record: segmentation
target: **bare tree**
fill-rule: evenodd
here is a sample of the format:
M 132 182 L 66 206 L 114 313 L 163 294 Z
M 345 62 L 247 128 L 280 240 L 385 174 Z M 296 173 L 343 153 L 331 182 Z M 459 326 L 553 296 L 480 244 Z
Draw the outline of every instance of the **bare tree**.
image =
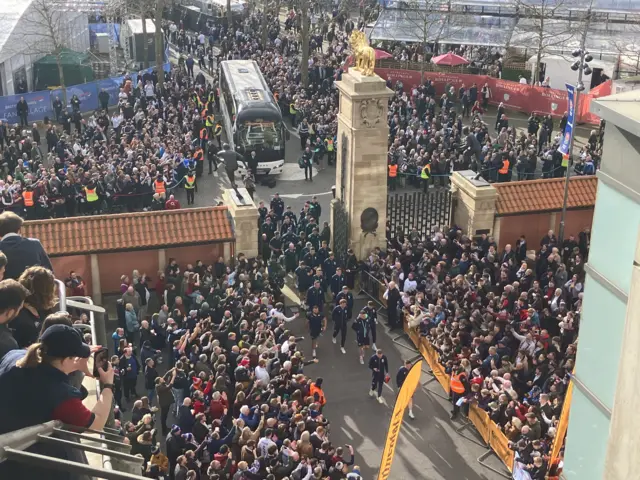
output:
M 420 43 L 425 57 L 431 43 L 434 48 L 434 53 L 437 53 L 438 45 L 445 34 L 452 34 L 455 30 L 462 29 L 457 23 L 457 18 L 451 14 L 451 0 L 408 0 L 400 2 L 396 17 L 402 26 L 406 25 L 407 30 L 405 33 L 409 39 L 413 36 L 415 42 Z M 423 76 L 426 64 L 424 60 L 421 65 L 421 76 Z
M 304 87 L 308 87 L 309 76 L 309 72 L 308 68 L 309 58 L 310 30 L 310 5 L 309 0 L 298 0 L 299 7 L 298 11 L 301 18 L 301 29 L 300 33 L 301 47 L 301 62 L 300 66 L 301 74 L 301 80 Z
M 168 0 L 155 0 L 154 17 L 153 17 L 155 29 L 155 33 L 154 37 L 155 43 L 155 60 L 158 71 L 158 82 L 161 87 L 164 85 L 164 75 L 163 66 L 165 61 L 164 54 L 165 49 L 164 47 L 162 27 L 163 13 L 165 7 Z
M 59 81 L 65 103 L 66 105 L 66 86 L 62 61 L 64 49 L 71 47 L 68 42 L 71 38 L 72 29 L 70 22 L 77 16 L 83 14 L 63 8 L 50 0 L 33 0 L 30 6 L 22 17 L 19 29 L 15 30 L 16 39 L 13 43 L 17 53 L 23 53 L 36 56 L 53 55 L 56 60 L 59 77 Z
M 585 26 L 583 21 L 572 22 L 564 19 L 563 13 L 568 9 L 568 0 L 541 0 L 535 3 L 524 0 L 512 0 L 518 15 L 518 21 L 515 31 L 510 40 L 512 45 L 533 47 L 536 51 L 536 59 L 533 78 L 534 85 L 539 79 L 541 61 L 544 54 L 548 52 L 565 48 L 575 39 L 579 42 L 580 34 Z

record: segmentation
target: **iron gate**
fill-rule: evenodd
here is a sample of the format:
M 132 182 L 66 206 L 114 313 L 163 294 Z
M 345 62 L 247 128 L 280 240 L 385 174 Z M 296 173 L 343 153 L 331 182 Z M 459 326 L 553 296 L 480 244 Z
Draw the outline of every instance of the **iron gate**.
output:
M 437 228 L 447 228 L 450 223 L 452 195 L 450 191 L 445 189 L 439 189 L 427 192 L 399 193 L 389 195 L 387 201 L 387 220 L 392 233 L 401 231 L 407 234 L 415 227 L 422 236 L 429 235 Z
M 350 228 L 349 223 L 349 217 L 342 201 L 338 201 L 334 203 L 334 210 L 332 230 L 332 250 L 334 253 L 337 261 L 344 266 L 347 258 L 347 251 L 349 247 L 349 232 Z

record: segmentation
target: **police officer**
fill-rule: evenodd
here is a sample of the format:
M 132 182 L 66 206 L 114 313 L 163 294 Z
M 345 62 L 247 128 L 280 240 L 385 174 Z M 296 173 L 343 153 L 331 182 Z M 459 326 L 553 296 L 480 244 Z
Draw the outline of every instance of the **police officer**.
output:
M 334 323 L 334 328 L 332 338 L 332 342 L 336 345 L 338 334 L 341 334 L 341 353 L 346 354 L 345 346 L 347 331 L 348 316 L 347 301 L 344 297 L 334 308 L 332 312 L 332 319 Z
M 301 149 L 305 149 L 307 145 L 307 140 L 309 136 L 309 126 L 306 118 L 303 118 L 302 122 L 301 123 L 298 128 L 298 133 L 300 137 L 301 147 Z

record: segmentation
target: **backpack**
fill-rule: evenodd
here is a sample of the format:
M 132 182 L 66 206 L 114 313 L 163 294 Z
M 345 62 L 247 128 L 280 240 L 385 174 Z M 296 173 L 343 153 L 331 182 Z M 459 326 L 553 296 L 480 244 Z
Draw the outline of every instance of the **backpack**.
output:
M 302 157 L 300 157 L 298 161 L 299 168 L 304 169 L 305 167 L 305 159 Z

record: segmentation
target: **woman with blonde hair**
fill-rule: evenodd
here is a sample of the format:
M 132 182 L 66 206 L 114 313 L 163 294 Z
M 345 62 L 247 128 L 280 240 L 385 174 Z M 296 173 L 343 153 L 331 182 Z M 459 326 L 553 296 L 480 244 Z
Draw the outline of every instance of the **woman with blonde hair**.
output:
M 10 327 L 13 331 L 13 335 L 20 348 L 26 348 L 38 341 L 41 325 L 49 312 L 53 309 L 57 302 L 55 278 L 52 271 L 40 266 L 32 266 L 25 270 L 19 278 L 18 282 L 27 289 L 29 293 L 19 314 L 10 323 Z

